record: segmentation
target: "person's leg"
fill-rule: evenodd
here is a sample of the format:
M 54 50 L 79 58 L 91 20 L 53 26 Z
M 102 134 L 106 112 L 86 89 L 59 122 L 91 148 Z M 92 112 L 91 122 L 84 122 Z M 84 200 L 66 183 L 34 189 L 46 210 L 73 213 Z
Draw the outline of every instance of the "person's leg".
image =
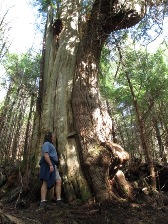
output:
M 58 171 L 56 166 L 56 181 L 54 186 L 52 190 L 52 195 L 53 195 L 51 200 L 52 202 L 56 202 L 57 200 L 61 200 L 61 187 L 62 183 L 61 178 L 59 174 L 59 171 Z
M 61 200 L 61 187 L 62 183 L 61 179 L 57 179 L 56 181 L 55 188 L 55 192 L 56 200 Z
M 45 181 L 43 181 L 41 188 L 41 201 L 46 201 L 47 189 L 47 182 Z
M 66 206 L 61 198 L 61 193 L 62 185 L 62 181 L 58 170 L 56 168 L 56 182 L 54 190 L 55 188 L 55 192 L 54 192 L 56 197 L 56 201 L 55 199 L 56 205 L 57 205 L 61 207 L 66 207 L 67 205 Z
M 45 181 L 43 181 L 41 188 L 41 197 L 40 208 L 44 209 L 48 209 L 46 203 L 47 203 L 46 199 L 47 191 L 47 182 Z

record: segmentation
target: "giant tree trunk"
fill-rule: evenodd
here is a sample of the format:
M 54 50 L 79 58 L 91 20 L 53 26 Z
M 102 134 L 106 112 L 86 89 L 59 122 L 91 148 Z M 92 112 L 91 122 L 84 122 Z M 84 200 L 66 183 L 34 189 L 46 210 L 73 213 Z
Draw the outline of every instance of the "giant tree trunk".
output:
M 60 159 L 64 191 L 68 200 L 72 200 L 78 197 L 86 199 L 93 195 L 100 201 L 113 198 L 114 194 L 111 190 L 109 179 L 109 167 L 115 167 L 113 163 L 117 160 L 111 160 L 111 156 L 118 159 L 116 164 L 119 168 L 129 157 L 129 156 L 122 147 L 112 142 L 112 121 L 108 113 L 107 107 L 101 102 L 98 84 L 98 69 L 101 52 L 104 43 L 108 36 L 112 31 L 132 26 L 141 20 L 144 12 L 144 1 L 140 1 L 138 5 L 128 1 L 112 1 L 103 0 L 94 2 L 89 18 L 84 23 L 81 23 L 81 3 L 74 1 L 61 1 L 61 18 L 63 22 L 63 31 L 59 34 L 53 37 L 53 20 L 51 10 L 48 16 L 45 35 L 44 64 L 42 74 L 42 81 L 39 105 L 36 118 L 33 147 L 40 152 L 44 133 L 49 130 L 54 131 L 56 134 Z M 113 170 L 113 178 L 117 171 Z M 136 11 L 137 7 L 141 11 Z

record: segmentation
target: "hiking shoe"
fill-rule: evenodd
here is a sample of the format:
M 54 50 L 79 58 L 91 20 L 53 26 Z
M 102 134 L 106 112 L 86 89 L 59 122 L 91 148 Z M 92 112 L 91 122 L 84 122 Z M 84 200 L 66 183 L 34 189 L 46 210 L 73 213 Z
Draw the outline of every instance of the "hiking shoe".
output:
M 39 209 L 42 210 L 53 210 L 53 208 L 47 204 L 47 201 L 44 201 L 40 202 L 40 204 Z
M 69 206 L 62 201 L 64 200 L 57 200 L 56 202 L 56 206 L 58 206 L 63 208 L 64 206 L 64 208 Z

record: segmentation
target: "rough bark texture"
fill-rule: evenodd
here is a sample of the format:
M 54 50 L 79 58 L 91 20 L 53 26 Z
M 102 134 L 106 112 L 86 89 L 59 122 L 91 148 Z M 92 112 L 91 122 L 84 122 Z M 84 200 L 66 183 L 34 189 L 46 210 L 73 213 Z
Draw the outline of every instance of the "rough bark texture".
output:
M 108 1 L 104 0 L 94 2 L 89 18 L 84 23 L 80 23 L 81 15 L 81 6 L 79 2 L 63 1 L 61 11 L 61 18 L 63 22 L 63 30 L 59 35 L 53 36 L 53 30 L 52 26 L 53 20 L 51 11 L 49 14 L 46 27 L 45 40 L 45 46 L 43 58 L 42 75 L 42 80 L 39 99 L 40 105 L 35 121 L 34 138 L 32 145 L 35 149 L 40 152 L 43 138 L 45 132 L 50 130 L 56 133 L 61 165 L 61 172 L 63 179 L 64 192 L 68 200 L 72 200 L 76 198 L 88 199 L 92 195 L 101 201 L 108 200 L 113 197 L 109 180 L 109 168 L 112 161 L 111 156 L 118 158 L 117 166 L 119 166 L 129 158 L 124 149 L 111 141 L 112 129 L 112 121 L 108 113 L 107 106 L 101 102 L 98 86 L 98 68 L 102 47 L 106 39 L 111 32 L 118 29 L 127 28 L 137 23 L 143 17 L 145 10 L 144 1 Z
M 36 115 L 35 136 L 38 134 L 39 143 L 36 139 L 32 144 L 36 144 L 35 148 L 40 152 L 45 132 L 50 130 L 54 132 L 56 136 L 59 155 L 60 157 L 60 173 L 62 173 L 64 189 L 66 196 L 69 201 L 73 200 L 77 197 L 81 197 L 84 199 L 90 197 L 90 190 L 81 170 L 79 156 L 77 150 L 77 144 L 74 138 L 74 126 L 72 117 L 71 96 L 73 80 L 73 76 L 75 72 L 76 53 L 79 40 L 77 38 L 77 22 L 74 16 L 75 12 L 77 6 L 72 6 L 68 9 L 65 7 L 63 14 L 64 25 L 62 33 L 58 36 L 53 36 L 53 23 L 52 12 L 49 14 L 46 28 L 46 33 L 44 39 L 45 40 L 44 47 L 45 46 L 43 59 L 44 65 L 42 68 L 44 68 L 42 75 L 41 91 L 42 95 L 39 96 L 40 102 L 40 113 Z M 70 15 L 73 7 L 74 14 Z M 69 18 L 66 16 L 69 15 Z
M 78 56 L 76 72 L 74 83 L 73 96 L 72 100 L 73 106 L 74 117 L 78 118 L 75 126 L 77 132 L 80 145 L 79 150 L 91 182 L 96 198 L 101 201 L 108 200 L 113 197 L 110 186 L 108 173 L 111 160 L 110 161 L 111 155 L 114 156 L 117 151 L 118 147 L 111 142 L 108 146 L 110 153 L 107 153 L 107 148 L 102 146 L 106 146 L 106 142 L 110 142 L 112 138 L 112 121 L 108 113 L 107 107 L 101 103 L 98 86 L 98 68 L 102 47 L 107 35 L 114 30 L 124 28 L 132 25 L 138 21 L 142 17 L 139 15 L 135 16 L 136 12 L 124 5 L 121 11 L 119 10 L 120 6 L 105 1 L 101 2 L 96 1 L 93 7 L 91 17 L 87 24 L 85 32 L 88 35 L 84 35 L 80 43 L 80 47 L 78 49 Z M 123 155 L 120 154 L 120 163 L 129 158 L 122 149 Z M 90 39 L 88 42 L 88 36 Z

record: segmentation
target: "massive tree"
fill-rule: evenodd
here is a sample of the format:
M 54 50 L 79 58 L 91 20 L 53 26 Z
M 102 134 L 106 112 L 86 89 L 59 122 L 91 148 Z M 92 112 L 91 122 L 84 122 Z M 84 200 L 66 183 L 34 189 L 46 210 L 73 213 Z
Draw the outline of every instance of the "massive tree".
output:
M 43 56 L 41 67 L 41 73 L 39 95 L 37 106 L 37 113 L 35 121 L 32 147 L 40 154 L 44 133 L 49 130 L 53 131 L 56 135 L 57 141 L 57 147 L 60 158 L 60 170 L 62 174 L 64 191 L 66 196 L 69 201 L 76 198 L 87 199 L 91 196 L 99 201 L 110 200 L 117 197 L 111 184 L 113 181 L 109 181 L 109 169 L 112 180 L 115 179 L 115 187 L 123 191 L 123 195 L 129 194 L 129 188 L 121 189 L 121 186 L 126 184 L 123 173 L 119 170 L 123 163 L 129 159 L 128 153 L 119 145 L 113 142 L 112 135 L 112 121 L 108 111 L 107 106 L 101 99 L 98 83 L 99 63 L 103 46 L 110 34 L 114 31 L 131 27 L 138 23 L 144 16 L 148 7 L 158 3 L 158 1 L 116 1 L 110 0 L 80 1 L 64 0 L 49 8 L 44 37 Z

